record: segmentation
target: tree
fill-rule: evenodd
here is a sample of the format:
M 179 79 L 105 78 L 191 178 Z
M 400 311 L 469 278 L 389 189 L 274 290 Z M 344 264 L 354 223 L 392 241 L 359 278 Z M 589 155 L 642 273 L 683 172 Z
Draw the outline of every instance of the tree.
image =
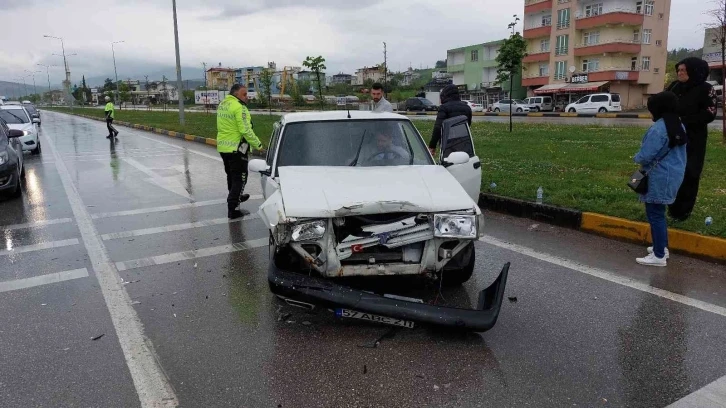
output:
M 437 62 L 436 60 L 435 68 L 439 69 L 443 68 L 447 68 L 447 60 L 438 60 Z
M 109 78 L 106 78 L 102 89 L 104 93 L 105 92 L 112 91 L 116 88 L 115 87 L 113 80 Z
M 517 32 L 512 34 L 509 38 L 504 41 L 500 48 L 499 53 L 496 58 L 498 65 L 496 83 L 504 85 L 509 80 L 510 96 L 510 100 L 512 96 L 513 80 L 516 73 L 522 71 L 522 59 L 527 56 L 526 50 L 527 48 L 527 41 Z M 512 131 L 511 106 L 510 107 L 510 132 Z M 514 22 L 510 24 L 510 28 L 514 29 Z
M 715 8 L 707 12 L 708 15 L 712 17 L 712 24 L 708 27 L 713 30 L 717 42 L 720 46 L 721 50 L 721 63 L 722 77 L 725 81 L 721 84 L 726 86 L 726 0 L 714 0 Z M 722 115 L 722 135 L 723 141 L 726 145 L 726 115 Z
M 259 76 L 261 96 L 267 103 L 271 108 L 272 100 L 271 102 L 273 80 L 274 74 L 273 70 L 269 69 L 263 69 Z
M 303 106 L 305 103 L 303 96 L 302 89 L 303 89 L 301 83 L 303 81 L 298 81 L 292 78 L 290 89 L 289 87 L 289 92 L 292 102 L 294 106 Z
M 120 82 L 119 87 L 119 97 L 122 103 L 123 102 L 129 102 L 130 100 L 130 95 L 129 88 L 128 84 L 124 83 L 125 82 Z
M 316 57 L 312 57 L 308 56 L 303 63 L 303 66 L 311 70 L 315 74 L 317 91 L 319 100 L 321 105 L 321 109 L 324 109 L 324 99 L 322 93 L 323 87 L 323 83 L 321 80 L 321 71 L 328 69 L 325 65 L 325 59 L 321 56 Z
M 190 104 L 190 105 L 195 103 L 195 94 L 194 90 L 183 90 L 182 93 L 184 99 L 184 103 L 185 105 Z

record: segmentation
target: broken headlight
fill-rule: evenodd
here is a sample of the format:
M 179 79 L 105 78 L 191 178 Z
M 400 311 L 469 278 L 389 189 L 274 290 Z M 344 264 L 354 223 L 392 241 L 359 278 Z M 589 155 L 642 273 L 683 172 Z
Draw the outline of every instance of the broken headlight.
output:
M 292 240 L 297 242 L 302 241 L 316 240 L 322 238 L 325 232 L 326 228 L 326 222 L 321 220 L 315 221 L 302 223 L 295 225 L 292 230 Z
M 439 214 L 434 214 L 434 236 L 438 238 L 450 238 L 471 239 L 475 239 L 478 237 L 477 232 L 477 224 L 476 215 Z

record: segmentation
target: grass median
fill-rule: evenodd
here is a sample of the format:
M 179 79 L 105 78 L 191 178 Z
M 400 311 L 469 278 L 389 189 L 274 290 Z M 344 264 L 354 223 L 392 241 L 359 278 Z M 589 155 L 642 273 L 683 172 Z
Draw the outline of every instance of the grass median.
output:
M 645 128 L 636 126 L 610 127 L 583 125 L 515 124 L 514 132 L 509 133 L 507 124 L 487 122 L 474 122 L 472 128 L 477 151 L 483 163 L 482 190 L 510 197 L 534 201 L 538 186 L 543 187 L 545 203 L 639 221 L 645 221 L 644 209 L 637 197 L 624 183 L 636 167 L 631 158 L 638 151 Z M 691 218 L 685 222 L 671 223 L 671 227 L 726 238 L 726 146 L 722 143 L 719 132 L 711 132 L 709 146 L 697 204 Z M 186 127 L 179 127 L 177 112 L 116 111 L 116 119 L 211 138 L 216 138 L 216 115 L 201 113 L 186 113 Z M 280 116 L 253 115 L 256 133 L 266 147 L 274 123 Z M 426 141 L 431 137 L 433 121 L 413 120 Z M 74 113 L 103 117 L 103 111 L 99 109 L 74 109 Z M 706 228 L 704 221 L 708 215 L 714 218 L 714 224 Z M 495 182 L 495 189 L 489 186 Z

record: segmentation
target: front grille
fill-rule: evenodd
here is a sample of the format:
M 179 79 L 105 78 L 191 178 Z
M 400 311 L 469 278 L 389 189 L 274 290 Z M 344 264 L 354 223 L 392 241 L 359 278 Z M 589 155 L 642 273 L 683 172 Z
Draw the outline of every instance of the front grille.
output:
M 370 264 L 373 258 L 373 264 L 403 262 L 403 252 L 402 248 L 391 249 L 380 246 L 364 248 L 362 252 L 354 253 L 348 258 L 340 263 L 349 265 L 354 264 Z

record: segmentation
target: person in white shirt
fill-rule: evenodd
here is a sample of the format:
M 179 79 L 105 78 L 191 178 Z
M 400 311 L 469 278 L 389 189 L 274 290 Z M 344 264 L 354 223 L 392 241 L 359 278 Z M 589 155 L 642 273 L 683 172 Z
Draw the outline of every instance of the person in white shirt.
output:
M 372 109 L 373 112 L 393 112 L 393 108 L 391 104 L 383 97 L 383 86 L 379 83 L 374 83 L 371 90 L 371 96 L 373 100 Z

